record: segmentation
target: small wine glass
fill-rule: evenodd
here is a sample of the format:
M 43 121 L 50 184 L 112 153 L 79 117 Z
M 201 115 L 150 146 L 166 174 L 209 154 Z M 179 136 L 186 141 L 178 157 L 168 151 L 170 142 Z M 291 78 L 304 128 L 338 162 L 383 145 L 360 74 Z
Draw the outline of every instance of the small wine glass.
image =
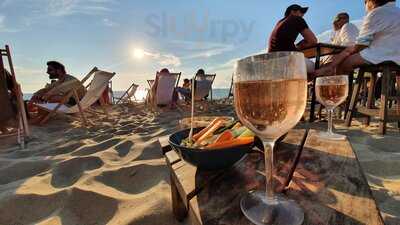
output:
M 242 123 L 251 130 L 262 140 L 265 151 L 266 191 L 251 191 L 244 196 L 241 200 L 241 208 L 244 214 L 249 220 L 258 225 L 280 224 L 281 225 L 298 225 L 302 224 L 304 217 L 304 212 L 296 202 L 287 198 L 283 194 L 274 193 L 273 184 L 273 149 L 276 140 L 287 132 L 297 124 L 301 118 L 305 110 L 307 97 L 307 77 L 305 61 L 303 53 L 297 52 L 275 52 L 271 53 L 263 54 L 248 57 L 240 60 L 235 64 L 234 83 L 234 98 L 236 114 Z
M 328 127 L 327 132 L 320 132 L 318 136 L 325 139 L 334 140 L 343 140 L 347 137 L 344 135 L 337 134 L 333 132 L 333 112 L 336 107 L 345 101 L 348 95 L 348 75 L 338 75 L 336 76 L 317 77 L 316 82 L 316 96 L 318 101 L 325 106 L 328 112 Z

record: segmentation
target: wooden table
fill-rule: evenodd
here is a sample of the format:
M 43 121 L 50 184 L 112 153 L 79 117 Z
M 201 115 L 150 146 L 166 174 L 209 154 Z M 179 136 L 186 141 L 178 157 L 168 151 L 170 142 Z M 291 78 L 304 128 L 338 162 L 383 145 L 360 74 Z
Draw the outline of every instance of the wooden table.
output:
M 338 54 L 346 48 L 345 46 L 334 45 L 325 43 L 317 43 L 316 45 L 302 50 L 306 58 L 315 58 L 315 69 L 320 69 L 321 57 L 324 56 Z M 315 79 L 311 90 L 312 94 L 311 104 L 310 111 L 310 116 L 309 121 L 312 122 L 315 120 L 315 107 L 316 103 L 315 86 Z
M 383 221 L 368 184 L 361 169 L 357 159 L 348 141 L 334 142 L 319 139 L 316 135 L 316 130 L 291 130 L 282 142 L 278 143 L 275 156 L 276 171 L 274 177 L 275 189 L 285 193 L 290 198 L 296 200 L 305 211 L 305 219 L 304 224 L 365 224 L 382 225 Z M 264 188 L 265 184 L 263 155 L 259 150 L 247 155 L 232 168 L 222 171 L 209 172 L 197 170 L 197 168 L 181 160 L 176 152 L 171 149 L 166 139 L 161 137 L 160 144 L 165 154 L 165 158 L 170 171 L 172 204 L 174 215 L 179 221 L 184 220 L 188 214 L 191 224 L 232 225 L 251 225 L 241 212 L 239 202 L 241 197 L 250 190 Z M 296 168 L 292 169 L 296 159 L 298 163 Z

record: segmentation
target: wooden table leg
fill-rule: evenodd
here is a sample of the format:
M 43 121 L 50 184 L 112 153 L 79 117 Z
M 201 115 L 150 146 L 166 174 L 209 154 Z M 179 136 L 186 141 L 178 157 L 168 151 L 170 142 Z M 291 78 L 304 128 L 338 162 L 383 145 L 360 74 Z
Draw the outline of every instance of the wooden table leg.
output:
M 310 115 L 309 122 L 314 122 L 315 120 L 315 115 L 316 97 L 316 88 L 315 90 L 316 77 L 313 82 L 312 88 L 311 90 L 312 96 L 310 108 Z M 320 67 L 320 59 L 321 51 L 320 46 L 317 46 L 316 51 L 317 51 L 315 63 L 315 70 L 319 69 Z
M 364 76 L 364 72 L 361 68 L 358 75 L 356 83 L 353 86 L 353 90 L 349 108 L 348 112 L 346 116 L 345 125 L 348 127 L 350 127 L 353 116 L 356 111 L 357 104 L 358 100 L 359 93 L 360 91 L 360 87 L 362 84 Z
M 388 106 L 389 88 L 391 73 L 390 68 L 389 68 L 385 66 L 383 69 L 382 80 L 382 84 L 381 103 L 379 113 L 379 133 L 383 136 L 386 132 L 387 115 L 388 111 Z
M 170 176 L 171 189 L 172 205 L 173 213 L 175 217 L 178 221 L 182 221 L 186 218 L 188 210 L 187 209 L 180 195 L 176 186 L 175 181 L 172 176 L 172 173 Z
M 375 86 L 377 77 L 377 73 L 372 73 L 370 81 L 370 84 L 368 90 L 367 101 L 366 105 L 367 109 L 373 109 L 371 108 L 375 107 Z M 365 125 L 369 126 L 370 124 L 371 116 L 367 116 L 365 121 Z

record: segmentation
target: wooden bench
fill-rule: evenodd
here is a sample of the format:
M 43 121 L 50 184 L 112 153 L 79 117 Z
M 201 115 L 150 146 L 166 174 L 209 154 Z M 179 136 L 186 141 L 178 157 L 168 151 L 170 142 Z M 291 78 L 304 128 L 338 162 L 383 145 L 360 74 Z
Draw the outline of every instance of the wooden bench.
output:
M 276 169 L 274 178 L 275 190 L 286 193 L 288 197 L 296 200 L 305 211 L 305 219 L 304 224 L 370 224 L 379 225 L 383 223 L 380 213 L 372 196 L 371 191 L 361 169 L 358 161 L 348 141 L 334 142 L 319 139 L 316 135 L 316 131 L 292 130 L 276 147 L 275 161 Z M 263 154 L 260 150 L 255 149 L 254 153 L 248 154 L 232 168 L 222 171 L 208 172 L 202 171 L 180 159 L 177 153 L 168 146 L 167 139 L 163 138 L 159 140 L 162 149 L 166 150 L 165 157 L 170 173 L 173 214 L 177 220 L 182 221 L 188 215 L 191 223 L 196 225 L 207 224 L 219 224 L 242 225 L 253 224 L 242 214 L 239 203 L 240 199 L 247 191 L 254 189 L 263 189 L 265 185 Z

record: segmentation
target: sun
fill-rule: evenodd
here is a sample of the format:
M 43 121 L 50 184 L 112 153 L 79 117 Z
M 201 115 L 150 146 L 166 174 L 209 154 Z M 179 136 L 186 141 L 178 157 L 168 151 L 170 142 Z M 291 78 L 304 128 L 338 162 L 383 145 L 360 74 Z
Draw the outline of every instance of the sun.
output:
M 137 59 L 142 59 L 145 55 L 145 54 L 144 50 L 139 48 L 135 48 L 133 51 L 133 57 Z

